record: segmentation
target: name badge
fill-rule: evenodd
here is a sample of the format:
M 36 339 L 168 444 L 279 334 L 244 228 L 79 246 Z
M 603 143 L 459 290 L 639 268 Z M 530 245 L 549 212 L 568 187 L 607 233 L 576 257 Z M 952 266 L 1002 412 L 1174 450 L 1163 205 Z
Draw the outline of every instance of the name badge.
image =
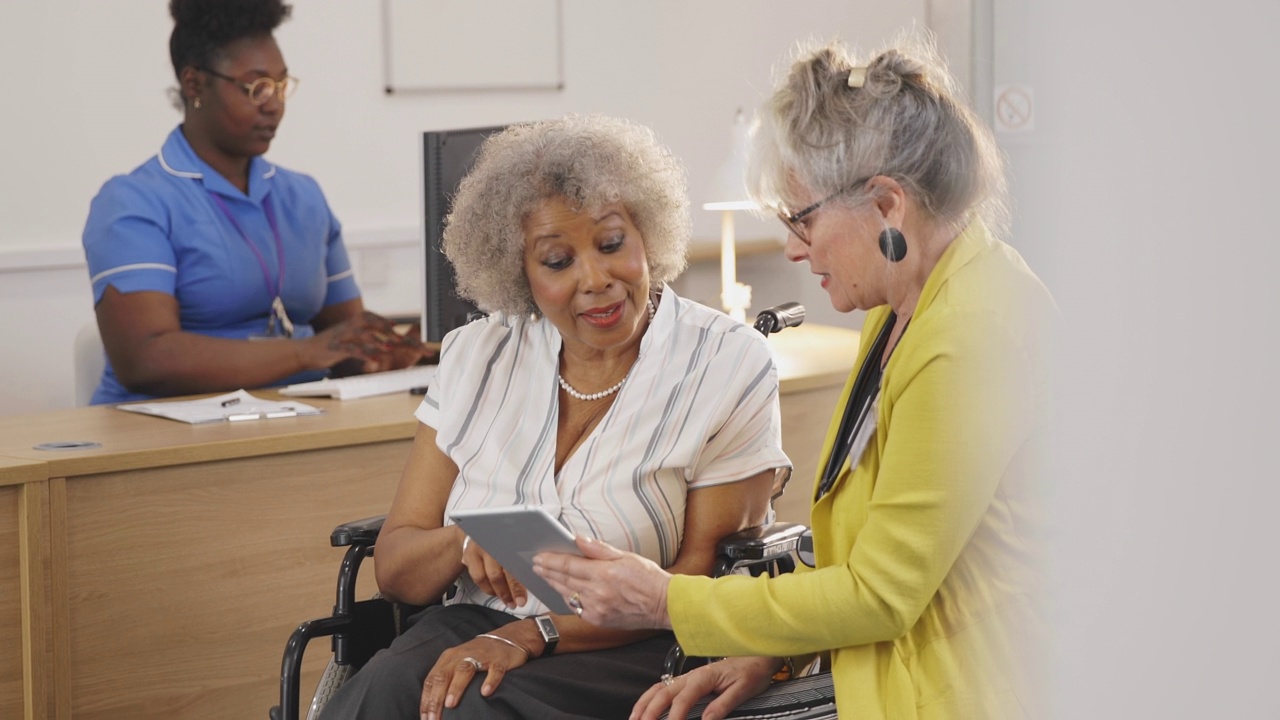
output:
M 851 469 L 856 467 L 861 457 L 875 434 L 878 421 L 878 415 L 879 393 L 864 412 L 851 445 L 848 460 Z

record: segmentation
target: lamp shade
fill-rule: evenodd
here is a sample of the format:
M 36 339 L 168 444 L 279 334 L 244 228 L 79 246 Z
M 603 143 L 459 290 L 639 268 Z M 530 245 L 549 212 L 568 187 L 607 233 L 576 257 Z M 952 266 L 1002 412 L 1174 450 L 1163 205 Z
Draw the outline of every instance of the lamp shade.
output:
M 707 210 L 749 210 L 757 208 L 756 203 L 749 198 L 745 183 L 748 146 L 748 127 L 742 110 L 738 109 L 731 130 L 730 152 L 717 171 L 707 200 L 702 207 Z

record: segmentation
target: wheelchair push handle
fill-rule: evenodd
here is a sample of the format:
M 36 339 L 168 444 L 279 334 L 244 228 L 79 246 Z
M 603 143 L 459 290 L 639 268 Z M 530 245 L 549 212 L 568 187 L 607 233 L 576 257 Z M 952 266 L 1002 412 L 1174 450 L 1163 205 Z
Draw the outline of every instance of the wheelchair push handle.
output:
M 765 336 L 788 327 L 795 327 L 801 325 L 805 318 L 805 307 L 798 302 L 790 301 L 768 308 L 759 313 L 753 327 Z

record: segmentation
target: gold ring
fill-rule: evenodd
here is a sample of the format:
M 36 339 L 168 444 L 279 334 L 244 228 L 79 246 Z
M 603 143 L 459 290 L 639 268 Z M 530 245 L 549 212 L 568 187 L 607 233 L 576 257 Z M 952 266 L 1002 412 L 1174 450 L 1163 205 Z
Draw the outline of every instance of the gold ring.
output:
M 471 665 L 474 670 L 478 672 L 483 669 L 483 663 L 475 658 L 470 656 L 462 658 L 462 662 Z
M 574 592 L 568 601 L 568 605 L 579 615 L 581 615 L 583 608 L 580 598 L 579 592 Z

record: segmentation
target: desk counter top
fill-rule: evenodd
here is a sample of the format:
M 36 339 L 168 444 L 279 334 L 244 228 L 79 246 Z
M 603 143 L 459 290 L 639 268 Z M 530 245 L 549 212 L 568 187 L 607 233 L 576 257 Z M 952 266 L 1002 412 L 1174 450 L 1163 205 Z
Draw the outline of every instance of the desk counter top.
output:
M 422 398 L 404 393 L 347 401 L 318 398 L 297 399 L 325 410 L 323 415 L 247 422 L 195 425 L 119 411 L 107 405 L 14 416 L 0 416 L 0 485 L 18 484 L 50 477 L 66 477 L 312 450 L 412 438 L 418 425 L 412 414 Z M 777 350 L 782 395 L 844 384 L 856 351 L 859 334 L 851 330 L 821 326 L 803 326 L 782 331 L 769 339 Z M 92 441 L 101 447 L 79 450 L 37 450 L 36 444 L 65 441 Z M 258 396 L 274 400 L 289 400 L 271 391 L 254 390 Z
M 48 466 L 46 462 L 21 458 L 5 457 L 0 457 L 0 486 L 7 485 L 17 485 L 34 482 L 41 482 L 48 478 Z
M 323 415 L 239 423 L 189 424 L 117 410 L 107 405 L 0 418 L 0 485 L 26 481 L 18 475 L 39 470 L 23 467 L 22 462 L 46 464 L 48 477 L 64 477 L 328 448 L 411 438 L 417 426 L 412 414 L 422 398 L 403 393 L 354 401 L 309 398 L 302 401 L 325 410 Z M 93 441 L 101 447 L 79 450 L 37 450 L 37 444 L 58 441 Z M 290 400 L 273 392 L 254 390 L 258 396 L 274 400 Z
M 801 325 L 770 336 L 769 340 L 776 349 L 780 383 L 780 393 L 784 395 L 820 388 L 831 387 L 842 388 L 852 368 L 858 349 L 860 335 L 858 331 L 837 327 L 817 325 Z

